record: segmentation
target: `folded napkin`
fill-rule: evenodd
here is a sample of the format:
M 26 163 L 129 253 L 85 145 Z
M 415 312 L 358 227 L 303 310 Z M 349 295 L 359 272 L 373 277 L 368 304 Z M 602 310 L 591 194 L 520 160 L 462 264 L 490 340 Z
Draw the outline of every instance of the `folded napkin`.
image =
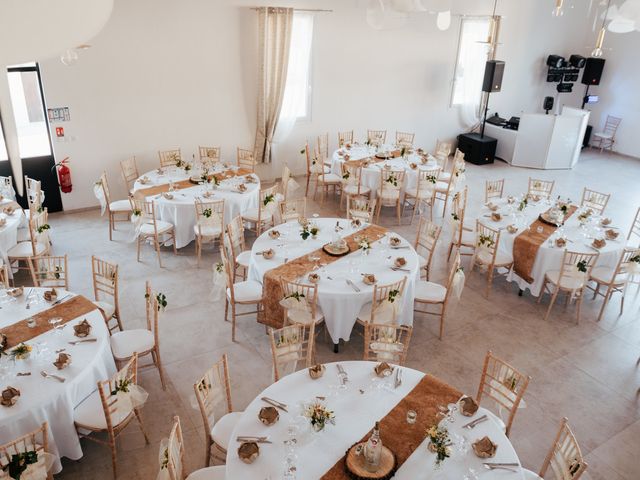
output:
M 20 391 L 13 387 L 9 386 L 4 390 L 2 391 L 0 400 L 0 404 L 6 407 L 10 407 L 14 405 L 17 401 L 20 395 Z
M 81 338 L 87 337 L 90 333 L 92 328 L 88 321 L 84 318 L 81 322 L 73 326 L 74 331 L 74 335 Z

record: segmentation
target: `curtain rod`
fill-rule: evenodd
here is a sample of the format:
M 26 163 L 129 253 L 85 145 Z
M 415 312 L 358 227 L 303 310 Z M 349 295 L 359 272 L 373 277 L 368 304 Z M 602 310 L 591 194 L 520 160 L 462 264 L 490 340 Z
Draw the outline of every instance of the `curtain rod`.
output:
M 311 12 L 333 13 L 333 10 L 327 9 L 309 9 L 293 8 L 294 11 Z M 288 8 L 286 7 L 270 7 L 264 6 L 266 7 L 248 7 L 252 10 L 258 10 L 264 8 Z

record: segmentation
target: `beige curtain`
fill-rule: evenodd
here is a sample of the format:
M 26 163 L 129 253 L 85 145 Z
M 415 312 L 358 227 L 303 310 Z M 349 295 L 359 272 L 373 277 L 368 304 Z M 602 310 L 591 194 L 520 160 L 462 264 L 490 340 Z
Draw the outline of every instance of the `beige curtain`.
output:
M 256 162 L 271 163 L 271 147 L 281 108 L 284 94 L 287 75 L 290 42 L 293 20 L 293 8 L 260 7 L 258 11 L 259 65 L 259 79 L 257 123 L 254 152 Z

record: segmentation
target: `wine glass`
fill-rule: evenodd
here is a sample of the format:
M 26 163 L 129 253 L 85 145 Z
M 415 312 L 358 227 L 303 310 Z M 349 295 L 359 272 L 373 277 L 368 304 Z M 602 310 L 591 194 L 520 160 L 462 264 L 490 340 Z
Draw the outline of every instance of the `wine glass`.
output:
M 62 321 L 62 317 L 53 317 L 48 320 L 49 325 L 50 324 L 51 324 L 58 335 L 62 334 L 62 328 L 64 328 L 60 325 Z

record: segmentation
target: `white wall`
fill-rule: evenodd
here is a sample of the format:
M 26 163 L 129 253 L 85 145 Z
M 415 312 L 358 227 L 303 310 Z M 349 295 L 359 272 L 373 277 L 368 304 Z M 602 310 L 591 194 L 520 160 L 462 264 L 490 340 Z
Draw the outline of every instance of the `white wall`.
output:
M 253 145 L 256 109 L 256 14 L 246 6 L 267 3 L 244 0 L 191 0 L 180 2 L 169 0 L 116 0 L 112 18 L 74 67 L 66 67 L 56 60 L 42 62 L 41 67 L 48 106 L 70 106 L 72 121 L 63 124 L 70 142 L 53 142 L 57 157 L 71 156 L 75 192 L 63 196 L 65 210 L 97 205 L 91 188 L 101 171 L 106 168 L 115 196 L 124 196 L 118 161 L 136 154 L 141 172 L 157 166 L 157 150 L 180 146 L 188 157 L 202 144 L 220 144 L 225 158 L 234 160 L 236 147 Z M 332 8 L 335 12 L 317 14 L 314 33 L 312 122 L 298 124 L 287 139 L 275 148 L 275 164 L 259 168 L 263 178 L 276 178 L 285 160 L 297 173 L 304 170 L 303 157 L 298 153 L 306 138 L 328 131 L 333 145 L 338 130 L 353 128 L 361 139 L 367 128 L 386 128 L 390 137 L 396 130 L 415 131 L 417 144 L 431 149 L 437 138 L 452 138 L 463 131 L 458 110 L 448 106 L 458 38 L 458 17 L 446 33 L 436 30 L 435 17 L 424 14 L 415 16 L 404 28 L 378 31 L 366 25 L 364 0 L 326 0 L 320 1 L 278 1 L 279 5 Z M 500 3 L 498 13 L 505 15 L 498 58 L 507 62 L 502 93 L 491 95 L 491 107 L 507 117 L 521 112 L 541 111 L 542 99 L 556 90 L 544 82 L 546 55 L 580 53 L 584 50 L 586 6 L 578 6 L 560 19 L 552 18 L 549 8 L 540 8 L 540 0 L 522 0 Z M 469 14 L 488 14 L 494 2 L 488 0 L 455 0 L 455 12 Z M 561 103 L 579 105 L 580 93 L 563 96 Z

